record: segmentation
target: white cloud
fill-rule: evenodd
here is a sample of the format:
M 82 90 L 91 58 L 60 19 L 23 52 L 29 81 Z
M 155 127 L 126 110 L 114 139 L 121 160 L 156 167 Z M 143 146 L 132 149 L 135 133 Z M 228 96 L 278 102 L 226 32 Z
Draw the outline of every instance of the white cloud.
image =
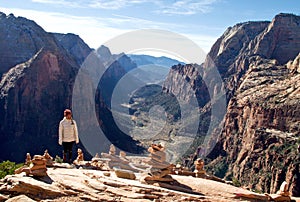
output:
M 17 16 L 21 16 L 33 20 L 48 32 L 69 33 L 73 33 L 79 35 L 90 47 L 94 48 L 98 48 L 102 44 L 108 40 L 120 34 L 130 31 L 129 29 L 120 29 L 117 27 L 112 27 L 103 22 L 111 23 L 113 19 L 109 20 L 90 17 L 81 17 L 51 12 L 44 12 L 32 10 L 28 10 L 13 8 L 0 8 L 3 12 L 7 14 L 12 13 Z
M 117 10 L 126 7 L 136 4 L 140 4 L 148 2 L 154 2 L 150 0 L 87 0 L 89 1 L 83 0 L 37 0 L 33 0 L 31 1 L 35 3 L 52 4 L 58 6 L 64 6 L 73 7 L 78 8 L 76 7 L 89 8 L 103 9 L 112 10 Z
M 79 35 L 91 48 L 97 48 L 109 40 L 115 37 L 130 31 L 141 29 L 159 29 L 172 31 L 183 30 L 190 33 L 184 35 L 192 40 L 207 52 L 209 51 L 211 44 L 215 41 L 216 37 L 192 34 L 189 29 L 184 27 L 185 25 L 157 22 L 128 16 L 118 15 L 114 15 L 108 18 L 87 16 L 85 17 L 80 17 L 61 13 L 49 12 L 44 12 L 33 10 L 28 10 L 13 8 L 0 8 L 0 10 L 7 14 L 12 13 L 17 16 L 21 16 L 33 20 L 48 32 L 69 33 L 73 33 Z
M 173 23 L 168 23 L 153 21 L 140 18 L 137 18 L 129 16 L 122 15 L 118 15 L 114 14 L 115 18 L 108 18 L 111 20 L 109 24 L 115 26 L 126 26 L 127 28 L 138 29 L 146 29 L 144 28 L 151 29 L 163 29 L 167 28 L 171 30 L 177 30 L 184 29 L 186 25 L 182 25 Z
M 140 4 L 148 2 L 152 2 L 148 0 L 93 0 L 88 3 L 88 7 L 97 8 L 113 10 L 121 9 L 121 8 L 133 5 L 134 4 Z
M 75 7 L 78 8 L 78 7 L 82 7 L 82 5 L 84 5 L 82 1 L 77 1 L 79 0 L 75 1 L 61 0 L 32 0 L 32 2 L 37 3 L 49 4 L 53 4 L 59 6 Z
M 148 3 L 148 5 L 153 5 L 147 9 L 155 9 L 151 12 L 162 14 L 171 15 L 193 15 L 199 13 L 206 13 L 210 12 L 212 8 L 212 4 L 219 0 L 175 0 L 175 2 L 170 0 L 87 0 L 89 1 L 81 0 L 39 0 L 32 0 L 32 2 L 36 3 L 53 4 L 57 6 L 79 7 L 88 8 L 102 9 L 109 10 L 119 10 L 125 7 L 130 7 L 139 4 Z
M 169 5 L 164 5 L 161 10 L 157 10 L 156 12 L 169 15 L 193 15 L 199 13 L 206 13 L 210 12 L 212 8 L 212 4 L 216 2 L 218 0 L 178 0 L 180 1 L 175 1 L 173 4 Z

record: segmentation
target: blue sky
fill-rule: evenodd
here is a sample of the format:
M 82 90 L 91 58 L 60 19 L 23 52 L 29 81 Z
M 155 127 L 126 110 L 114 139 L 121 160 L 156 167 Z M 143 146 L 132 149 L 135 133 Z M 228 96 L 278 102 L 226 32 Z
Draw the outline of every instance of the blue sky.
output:
M 292 13 L 300 15 L 300 5 L 299 0 L 253 0 L 249 1 L 235 0 L 16 0 L 12 1 L 4 0 L 0 0 L 0 11 L 7 14 L 12 13 L 17 16 L 22 16 L 35 21 L 47 31 L 51 32 L 70 33 L 78 34 L 91 48 L 97 48 L 106 41 L 118 35 L 134 30 L 150 28 L 161 29 L 171 31 L 180 34 L 194 41 L 207 52 L 215 41 L 224 32 L 226 28 L 241 22 L 250 21 L 266 20 L 271 21 L 276 14 L 283 12 Z

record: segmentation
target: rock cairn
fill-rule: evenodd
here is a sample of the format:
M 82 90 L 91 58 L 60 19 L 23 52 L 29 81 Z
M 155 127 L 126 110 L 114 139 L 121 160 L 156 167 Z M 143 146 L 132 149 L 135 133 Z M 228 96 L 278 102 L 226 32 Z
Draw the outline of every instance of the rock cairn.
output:
M 25 165 L 29 166 L 31 163 L 31 157 L 30 153 L 28 153 L 26 154 Z
M 26 161 L 24 166 L 20 168 L 15 170 L 15 174 L 19 174 L 23 172 L 25 172 L 27 176 L 42 177 L 47 176 L 47 174 L 46 159 L 41 155 L 35 155 L 33 159 L 29 161 L 30 154 L 28 152 L 26 156 Z
M 153 144 L 148 148 L 148 152 L 150 153 L 150 159 L 148 162 L 148 163 L 151 167 L 150 169 L 150 173 L 143 179 L 146 181 L 163 181 L 167 182 L 174 181 L 170 175 L 173 166 L 167 162 L 166 161 L 166 157 L 165 148 L 160 144 Z
M 120 151 L 119 156 L 121 158 L 126 158 L 126 152 L 122 151 Z
M 30 175 L 36 176 L 40 177 L 47 176 L 46 159 L 45 160 L 44 156 L 39 155 L 35 155 L 31 162 L 30 166 L 29 166 L 31 173 L 30 171 Z
M 116 169 L 122 169 L 129 170 L 134 172 L 138 172 L 138 170 L 129 165 L 130 163 L 130 161 L 126 158 L 126 154 L 123 150 L 120 155 L 116 155 L 116 149 L 114 145 L 111 145 L 110 148 L 109 153 L 101 153 L 101 159 L 106 159 L 106 160 L 108 163 L 108 165 L 111 170 Z
M 81 149 L 79 148 L 78 147 L 77 153 L 78 155 L 76 159 L 77 162 L 84 161 L 84 155 Z
M 109 154 L 112 155 L 116 155 L 116 149 L 114 145 L 112 144 L 110 145 Z
M 91 165 L 92 167 L 96 169 L 101 170 L 107 171 L 110 170 L 110 169 L 107 162 L 105 164 L 105 160 L 101 158 L 100 158 L 98 153 L 96 153 L 96 155 L 92 158 Z
M 195 172 L 195 177 L 199 177 L 203 178 L 207 175 L 205 175 L 206 173 L 204 169 L 204 163 L 203 159 L 199 158 L 197 159 L 196 159 L 194 163 L 195 167 L 194 174 Z
M 172 173 L 179 175 L 187 176 L 191 176 L 195 177 L 196 173 L 195 175 L 195 172 L 190 171 L 188 167 L 184 167 L 183 165 L 179 164 L 177 164 L 174 168 Z
M 54 165 L 53 158 L 48 152 L 48 150 L 45 150 L 43 157 L 45 158 L 46 162 L 46 166 L 50 166 L 50 167 Z

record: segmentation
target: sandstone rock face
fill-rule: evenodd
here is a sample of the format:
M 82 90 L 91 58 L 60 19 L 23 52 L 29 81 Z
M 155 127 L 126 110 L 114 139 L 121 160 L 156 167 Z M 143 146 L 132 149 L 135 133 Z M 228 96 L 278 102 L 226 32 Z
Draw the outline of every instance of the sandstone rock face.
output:
M 227 162 L 230 166 L 227 175 L 232 175 L 254 189 L 274 193 L 278 190 L 281 183 L 285 180 L 289 183 L 291 191 L 295 188 L 292 184 L 298 180 L 296 174 L 299 170 L 297 163 L 297 136 L 299 129 L 300 115 L 299 117 L 300 109 L 297 103 L 299 102 L 299 74 L 294 76 L 289 73 L 288 69 L 284 66 L 278 66 L 274 65 L 274 61 L 259 59 L 256 57 L 249 69 L 234 97 L 230 100 L 225 120 L 225 127 L 222 136 L 223 148 L 227 153 Z
M 4 194 L 3 200 L 16 201 L 75 201 L 134 201 L 138 202 L 143 201 L 153 201 L 155 198 L 163 201 L 197 201 L 202 202 L 213 201 L 228 202 L 241 200 L 233 198 L 233 193 L 238 191 L 245 193 L 249 193 L 249 191 L 240 189 L 226 184 L 202 179 L 180 176 L 174 176 L 178 185 L 168 186 L 162 183 L 156 183 L 152 185 L 143 184 L 137 180 L 130 180 L 117 177 L 112 171 L 111 177 L 105 176 L 106 172 L 95 170 L 56 168 L 48 168 L 48 177 L 36 178 L 27 177 L 21 174 L 7 176 L 1 181 L 0 190 L 1 194 Z
M 16 17 L 12 14 L 6 16 L 4 13 L 0 13 L 0 33 L 1 31 L 0 40 L 1 45 L 0 56 L 0 77 L 11 68 L 19 64 L 27 61 L 35 55 L 42 47 L 51 46 L 55 45 L 53 36 L 47 33 L 39 26 L 34 22 L 24 18 L 20 17 Z
M 63 46 L 70 55 L 74 56 L 78 64 L 82 64 L 86 58 L 91 52 L 92 51 L 88 45 L 77 35 L 73 34 L 64 34 L 54 33 L 54 36 L 59 43 L 59 44 Z
M 2 117 L 0 125 L 0 133 L 1 147 L 3 151 L 0 157 L 1 160 L 7 159 L 20 162 L 22 161 L 27 152 L 34 153 L 42 153 L 46 148 L 51 148 L 51 153 L 61 154 L 61 149 L 57 143 L 58 126 L 59 120 L 63 117 L 62 113 L 63 109 L 71 105 L 72 89 L 72 84 L 80 65 L 74 58 L 84 58 L 86 55 L 71 55 L 69 50 L 65 49 L 51 33 L 47 33 L 40 27 L 32 21 L 11 15 L 7 16 L 1 12 L 0 23 L 1 36 L 0 41 L 1 45 L 0 58 L 1 67 L 0 74 L 3 75 L 0 82 L 0 116 Z M 87 52 L 87 45 L 83 44 L 78 44 L 71 47 L 82 46 L 76 49 L 86 50 L 77 54 L 82 54 Z
M 172 67 L 169 74 L 164 83 L 163 88 L 165 92 L 170 93 L 176 95 L 176 98 L 181 100 L 185 100 L 189 103 L 191 101 L 193 97 L 195 94 L 201 107 L 203 107 L 209 100 L 210 99 L 206 85 L 200 76 L 204 74 L 201 66 L 195 64 L 193 65 L 183 65 L 179 64 Z
M 285 64 L 290 60 L 298 55 L 299 51 L 300 41 L 300 34 L 299 29 L 300 17 L 295 15 L 287 14 L 280 14 L 275 17 L 265 30 L 258 36 L 256 38 L 251 45 L 255 45 L 252 50 L 254 54 L 258 54 L 263 57 L 275 59 L 281 64 Z
M 212 65 L 215 65 L 218 69 L 220 73 L 223 77 L 234 72 L 228 71 L 230 66 L 233 65 L 237 57 L 241 55 L 249 45 L 249 43 L 267 27 L 270 23 L 265 21 L 266 22 L 252 22 L 240 23 L 234 26 L 227 29 L 224 33 L 215 43 L 212 47 L 204 64 L 205 68 L 207 68 Z
M 287 64 L 287 68 L 290 69 L 293 73 L 295 72 L 300 73 L 300 53 L 299 53 L 295 60 L 290 60 Z
M 223 85 L 226 91 L 228 105 L 226 114 L 224 118 L 224 126 L 222 130 L 213 132 L 220 137 L 217 145 L 209 157 L 216 160 L 207 166 L 219 164 L 228 178 L 236 178 L 245 186 L 265 192 L 275 193 L 284 180 L 288 183 L 290 192 L 299 197 L 298 181 L 299 177 L 299 156 L 297 152 L 297 141 L 299 137 L 300 109 L 298 105 L 299 101 L 299 72 L 298 74 L 300 43 L 299 35 L 300 31 L 299 23 L 300 17 L 290 14 L 279 14 L 270 22 L 253 22 L 241 23 L 227 29 L 212 47 L 205 62 L 201 65 L 203 72 L 193 73 L 194 66 L 189 65 L 173 67 L 165 84 L 166 88 L 176 95 L 178 90 L 183 88 L 182 82 L 177 82 L 177 78 L 188 78 L 191 84 L 196 83 L 197 77 L 207 78 L 206 71 L 213 65 L 217 67 L 223 80 Z M 197 95 L 199 100 L 204 100 L 198 103 L 204 113 L 208 114 L 203 117 L 210 117 L 210 103 L 203 99 L 203 95 Z M 212 78 L 210 82 L 205 84 L 208 88 L 214 88 L 216 92 L 220 89 Z M 204 89 L 204 83 L 199 82 L 192 88 L 200 91 Z
M 298 54 L 300 49 L 299 38 L 300 27 L 296 25 L 299 21 L 299 16 L 280 14 L 274 18 L 272 22 L 259 34 L 252 40 L 248 44 L 246 48 L 241 50 L 239 54 L 231 65 L 229 65 L 226 73 L 222 75 L 225 82 L 229 102 L 224 126 L 219 143 L 223 148 L 217 147 L 213 153 L 223 157 L 229 166 L 226 177 L 232 176 L 237 179 L 250 188 L 266 192 L 274 193 L 278 190 L 281 183 L 286 180 L 289 185 L 289 189 L 295 196 L 299 196 L 299 192 L 295 191 L 299 172 L 299 167 L 297 163 L 299 156 L 296 151 L 299 127 L 300 116 L 299 99 L 299 74 L 295 73 L 297 69 Z M 289 60 L 292 60 L 286 65 Z

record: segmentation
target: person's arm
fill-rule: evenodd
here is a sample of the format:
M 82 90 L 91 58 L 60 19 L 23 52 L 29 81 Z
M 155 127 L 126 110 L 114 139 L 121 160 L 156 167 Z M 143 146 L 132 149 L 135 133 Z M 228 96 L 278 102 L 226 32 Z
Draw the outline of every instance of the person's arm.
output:
M 79 143 L 78 130 L 76 122 L 73 120 L 74 126 L 74 136 L 75 134 L 76 144 L 78 144 Z
M 59 145 L 62 145 L 62 141 L 63 131 L 63 126 L 61 121 L 59 124 L 59 140 L 58 141 Z

